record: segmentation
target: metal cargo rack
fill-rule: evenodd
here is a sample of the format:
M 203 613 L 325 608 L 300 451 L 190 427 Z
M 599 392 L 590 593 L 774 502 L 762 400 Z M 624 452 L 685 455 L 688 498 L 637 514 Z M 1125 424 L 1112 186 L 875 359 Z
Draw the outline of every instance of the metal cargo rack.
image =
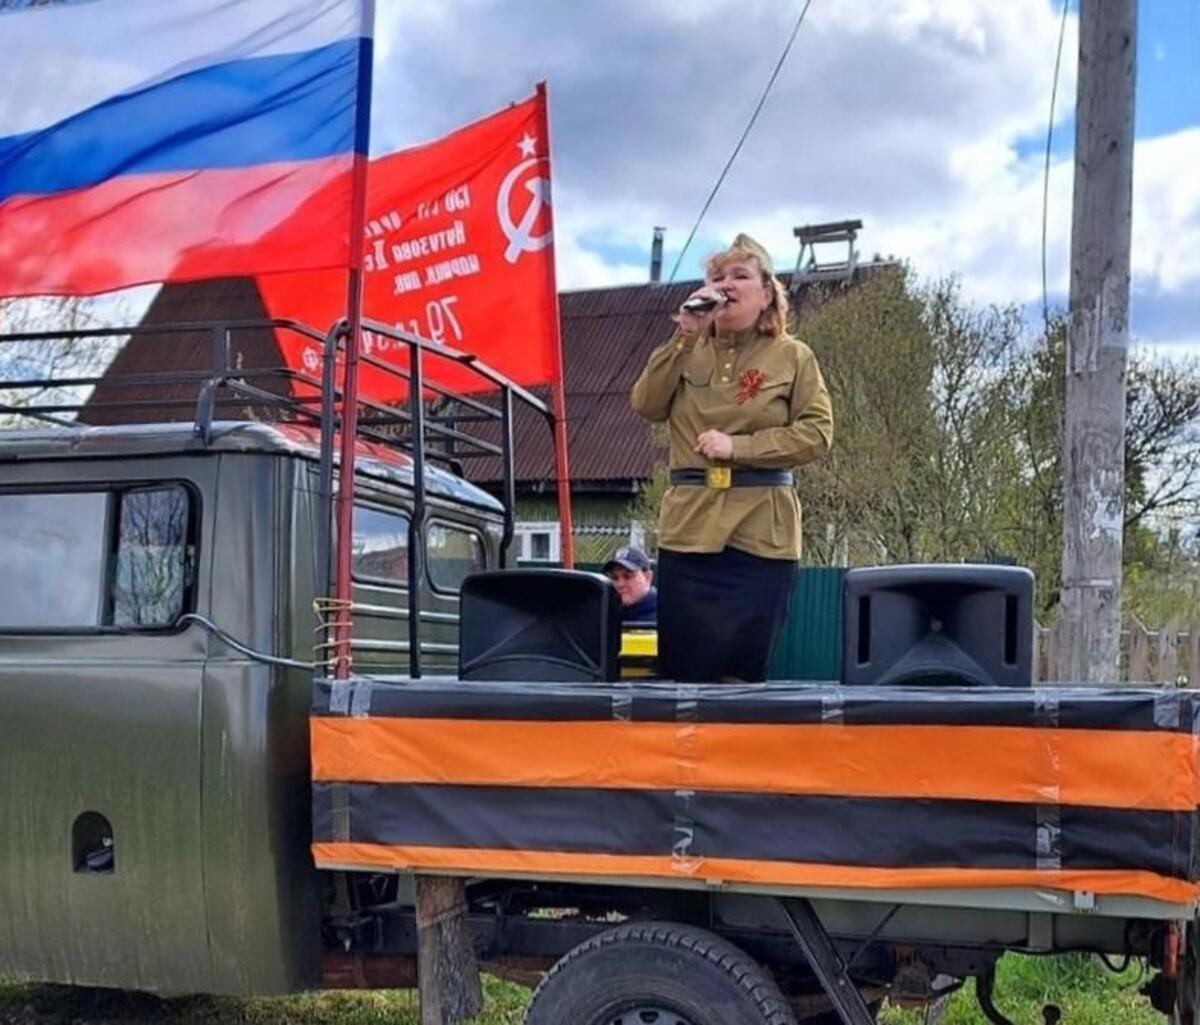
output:
M 319 564 L 325 569 L 321 592 L 329 594 L 333 576 L 334 499 L 338 457 L 336 441 L 343 424 L 341 388 L 349 326 L 343 319 L 324 332 L 290 319 L 243 319 L 0 334 L 0 367 L 15 365 L 19 347 L 116 342 L 136 339 L 162 349 L 162 361 L 182 339 L 208 338 L 209 360 L 203 368 L 124 373 L 103 372 L 41 376 L 34 373 L 9 378 L 0 368 L 0 413 L 58 427 L 78 427 L 88 415 L 128 424 L 189 420 L 198 446 L 207 444 L 217 419 L 244 419 L 309 426 L 319 431 L 321 493 L 324 503 Z M 367 318 L 362 330 L 397 347 L 404 354 L 401 363 L 360 351 L 357 362 L 384 380 L 399 399 L 393 403 L 358 393 L 355 435 L 360 445 L 374 445 L 406 455 L 412 463 L 412 514 L 410 518 L 410 676 L 419 677 L 424 672 L 416 632 L 422 611 L 419 605 L 422 543 L 427 511 L 425 464 L 434 462 L 461 478 L 483 463 L 499 481 L 504 523 L 500 565 L 506 565 L 514 531 L 515 489 L 514 408 L 521 403 L 543 418 L 552 437 L 554 414 L 547 404 L 473 355 Z M 245 335 L 265 332 L 307 343 L 320 351 L 319 376 L 287 365 L 244 365 L 238 344 Z M 479 386 L 469 394 L 439 385 L 430 367 L 456 366 Z M 331 639 L 339 629 L 348 631 L 353 610 L 332 606 L 324 621 Z

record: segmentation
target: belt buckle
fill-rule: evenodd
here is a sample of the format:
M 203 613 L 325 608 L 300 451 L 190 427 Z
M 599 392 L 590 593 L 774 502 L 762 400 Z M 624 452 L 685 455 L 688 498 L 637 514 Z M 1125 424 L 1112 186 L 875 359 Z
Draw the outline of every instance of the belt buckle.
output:
M 720 490 L 729 489 L 732 485 L 732 469 L 728 466 L 707 466 L 705 470 L 705 484 L 709 489 Z

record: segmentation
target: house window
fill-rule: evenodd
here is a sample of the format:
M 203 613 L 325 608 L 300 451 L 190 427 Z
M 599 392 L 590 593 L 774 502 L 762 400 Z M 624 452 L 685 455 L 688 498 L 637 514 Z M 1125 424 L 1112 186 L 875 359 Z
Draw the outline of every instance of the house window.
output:
M 514 524 L 514 547 L 518 561 L 535 563 L 537 562 L 556 563 L 561 560 L 560 529 L 558 524 L 541 521 L 527 521 Z
M 105 628 L 146 629 L 171 627 L 190 604 L 195 561 L 192 498 L 185 486 L 173 485 L 112 491 L 0 494 L 0 577 L 6 584 L 0 591 L 0 630 L 93 630 Z

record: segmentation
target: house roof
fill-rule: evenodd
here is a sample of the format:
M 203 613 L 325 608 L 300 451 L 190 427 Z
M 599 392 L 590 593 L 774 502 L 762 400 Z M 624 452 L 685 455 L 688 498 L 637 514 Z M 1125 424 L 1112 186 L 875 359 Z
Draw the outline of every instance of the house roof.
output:
M 113 379 L 119 376 L 164 372 L 210 371 L 214 365 L 212 330 L 135 335 L 122 347 L 89 398 L 79 420 L 94 425 L 121 424 L 132 420 L 169 422 L 193 419 L 200 382 L 188 382 L 119 384 Z M 254 280 L 249 278 L 222 278 L 164 285 L 141 320 L 141 326 L 264 319 L 268 316 Z M 281 357 L 272 329 L 231 331 L 230 335 L 230 364 L 235 367 L 272 368 L 281 366 Z M 278 392 L 282 382 L 277 380 L 263 385 L 266 390 Z M 145 402 L 132 417 L 129 407 L 130 401 Z M 161 407 L 148 400 L 163 400 Z
M 650 352 L 667 338 L 672 330 L 669 315 L 699 284 L 694 280 L 664 285 L 648 283 L 562 292 L 560 298 L 571 478 L 576 487 L 630 492 L 652 475 L 665 456 L 648 423 L 631 411 L 629 393 Z M 143 320 L 144 325 L 199 321 L 264 318 L 267 314 L 252 279 L 218 279 L 164 286 Z M 141 373 L 167 369 L 206 369 L 212 367 L 212 341 L 209 332 L 191 332 L 181 335 L 134 336 L 117 357 L 108 374 Z M 517 480 L 528 490 L 553 489 L 554 459 L 548 428 L 542 417 L 518 403 L 514 419 Z M 236 367 L 281 366 L 281 357 L 271 331 L 245 331 L 235 335 L 231 360 Z M 111 407 L 88 409 L 81 418 L 96 424 L 120 422 L 119 403 L 130 391 L 102 382 L 94 389 L 93 404 L 112 403 Z M 500 479 L 496 460 L 478 460 L 467 468 L 468 476 L 483 483 Z M 155 391 L 155 398 L 195 399 L 196 385 L 175 385 Z M 822 292 L 803 284 L 791 299 L 798 309 L 817 301 Z M 191 419 L 192 411 L 183 405 L 170 409 L 163 406 L 161 420 Z M 858 268 L 858 280 L 879 270 L 879 264 Z M 531 389 L 546 400 L 549 388 Z
M 570 463 L 573 481 L 627 486 L 652 476 L 665 454 L 655 442 L 650 425 L 631 410 L 629 393 L 650 352 L 668 338 L 672 330 L 669 314 L 699 285 L 695 280 L 668 285 L 640 284 L 565 292 L 560 295 L 560 304 Z M 544 421 L 522 408 L 515 417 L 516 477 L 523 483 L 546 481 L 551 487 L 554 476 L 553 450 L 546 444 L 547 430 Z M 548 387 L 536 390 L 544 397 L 549 395 Z

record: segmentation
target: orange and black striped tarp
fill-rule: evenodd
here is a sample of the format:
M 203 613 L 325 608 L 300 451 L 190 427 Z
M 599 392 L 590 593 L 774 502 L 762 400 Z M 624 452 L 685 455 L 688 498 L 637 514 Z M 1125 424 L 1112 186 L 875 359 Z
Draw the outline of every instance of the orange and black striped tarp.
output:
M 1192 851 L 1200 789 L 1195 724 L 1200 695 L 1189 691 L 1065 688 L 1039 690 L 870 688 L 776 684 L 748 687 L 623 683 L 583 685 L 441 681 L 318 681 L 311 728 L 314 799 L 314 851 L 318 864 L 490 874 L 519 873 L 648 879 L 681 877 L 760 886 L 944 887 L 1040 886 L 1192 902 L 1200 891 Z

